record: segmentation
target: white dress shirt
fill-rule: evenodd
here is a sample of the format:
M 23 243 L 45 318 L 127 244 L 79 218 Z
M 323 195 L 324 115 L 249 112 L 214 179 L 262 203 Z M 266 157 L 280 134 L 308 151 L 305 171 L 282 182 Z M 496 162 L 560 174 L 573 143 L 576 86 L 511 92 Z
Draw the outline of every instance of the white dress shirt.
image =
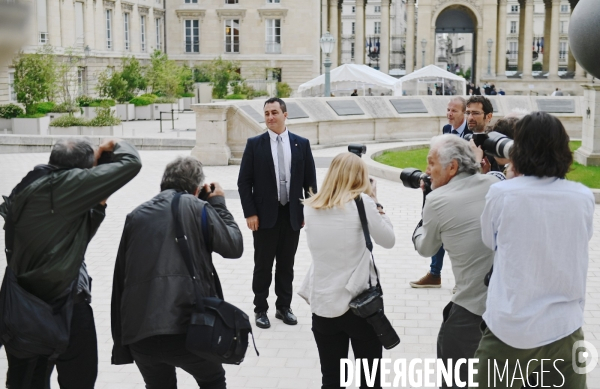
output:
M 590 190 L 581 184 L 562 179 L 524 176 L 494 184 L 486 195 L 486 206 L 481 217 L 482 239 L 487 246 L 495 251 L 494 268 L 488 291 L 486 311 L 483 317 L 491 331 L 507 345 L 520 349 L 531 349 L 552 343 L 569 335 L 582 326 L 585 300 L 588 263 L 588 244 L 593 232 L 594 198 Z
M 462 138 L 463 137 L 463 133 L 466 127 L 467 123 L 466 117 L 464 121 L 458 128 L 452 128 L 452 130 L 457 131 L 458 134 L 457 135 Z
M 284 132 L 280 135 L 282 139 L 282 145 L 284 154 L 284 158 L 286 175 L 286 186 L 288 195 L 287 198 L 289 199 L 290 188 L 291 162 L 291 147 L 289 137 L 289 133 L 286 127 Z M 270 138 L 270 143 L 274 165 L 275 172 L 276 178 L 276 183 L 278 195 L 278 200 L 280 200 L 279 169 L 278 156 L 277 137 L 278 135 L 274 132 L 268 129 L 268 133 Z
M 358 211 L 354 201 L 350 201 L 342 208 L 321 209 L 317 210 L 309 206 L 304 207 L 305 228 L 308 246 L 313 260 L 298 294 L 310 304 L 312 313 L 322 317 L 330 318 L 339 317 L 348 311 L 350 301 L 368 287 L 369 274 L 373 284 L 376 285 L 376 278 L 371 263 L 371 257 L 366 245 Z M 366 194 L 362 194 L 369 231 L 374 243 L 389 249 L 395 245 L 395 236 L 391 222 L 387 216 L 379 214 L 374 200 Z

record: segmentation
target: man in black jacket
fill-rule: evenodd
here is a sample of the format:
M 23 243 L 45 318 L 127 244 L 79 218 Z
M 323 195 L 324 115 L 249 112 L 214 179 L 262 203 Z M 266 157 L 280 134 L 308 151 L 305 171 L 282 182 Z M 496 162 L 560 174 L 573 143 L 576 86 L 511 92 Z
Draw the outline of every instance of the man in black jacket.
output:
M 223 188 L 217 183 L 203 186 L 204 176 L 201 163 L 193 157 L 180 157 L 167 165 L 161 184 L 162 192 L 149 201 L 139 206 L 127 216 L 115 265 L 111 311 L 112 332 L 114 344 L 112 358 L 112 364 L 125 364 L 135 362 L 140 370 L 148 389 L 176 389 L 175 367 L 179 367 L 193 375 L 201 389 L 225 389 L 225 372 L 220 364 L 207 361 L 187 351 L 185 341 L 191 315 L 195 308 L 194 287 L 179 247 L 175 239 L 175 229 L 171 206 L 174 195 L 178 192 L 188 192 L 180 197 L 179 218 L 186 236 L 203 296 L 219 296 L 212 271 L 211 250 L 227 258 L 239 258 L 243 251 L 242 235 L 233 217 L 226 208 Z M 203 238 L 202 213 L 206 211 L 208 242 Z M 206 202 L 197 197 L 203 187 L 209 194 Z
M 77 279 L 77 293 L 74 298 L 73 314 L 68 349 L 55 360 L 58 373 L 58 380 L 62 389 L 93 389 L 96 380 L 98 359 L 96 334 L 93 313 L 90 305 L 91 285 L 83 260 L 88 245 L 105 217 L 106 199 L 136 176 L 141 168 L 141 160 L 135 148 L 127 143 L 116 139 L 106 140 L 96 150 L 86 139 L 67 139 L 58 141 L 53 147 L 48 165 L 39 165 L 29 173 L 0 207 L 0 214 L 15 226 L 12 252 L 7 252 L 8 266 L 16 275 L 20 286 L 30 293 L 49 303 L 54 302 Z M 7 351 L 8 365 L 7 388 L 48 389 L 54 362 L 48 363 L 48 357 L 18 358 Z M 103 152 L 112 153 L 112 158 L 105 163 L 95 166 Z
M 264 108 L 265 122 L 268 128 L 265 133 L 248 139 L 242 159 L 238 180 L 238 189 L 248 228 L 253 231 L 254 245 L 254 270 L 252 288 L 255 296 L 254 300 L 256 325 L 261 328 L 270 328 L 270 322 L 267 315 L 269 288 L 271 284 L 273 263 L 276 258 L 275 279 L 275 292 L 277 296 L 275 317 L 290 325 L 297 325 L 297 320 L 290 308 L 292 298 L 293 266 L 301 229 L 304 223 L 302 198 L 308 198 L 310 189 L 315 194 L 317 189 L 315 164 L 308 139 L 303 138 L 288 131 L 286 125 L 287 111 L 285 102 L 277 98 L 271 98 L 265 102 Z

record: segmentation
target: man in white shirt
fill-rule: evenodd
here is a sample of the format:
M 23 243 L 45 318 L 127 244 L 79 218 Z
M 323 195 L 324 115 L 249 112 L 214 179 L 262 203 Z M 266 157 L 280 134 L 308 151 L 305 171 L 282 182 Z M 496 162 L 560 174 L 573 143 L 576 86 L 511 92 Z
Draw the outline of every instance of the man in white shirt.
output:
M 478 174 L 479 165 L 467 141 L 450 134 L 434 137 L 431 142 L 426 173 L 431 177 L 433 191 L 427 195 L 423 211 L 423 218 L 413 235 L 413 244 L 421 256 L 430 257 L 438 251 L 442 244 L 449 255 L 456 282 L 456 292 L 443 312 L 443 321 L 437 338 L 437 357 L 445 362 L 449 359 L 455 360 L 466 358 L 473 358 L 481 337 L 480 325 L 482 321 L 481 316 L 485 310 L 486 290 L 484 279 L 493 262 L 493 252 L 482 243 L 480 229 L 480 217 L 485 204 L 485 196 L 490 186 L 499 181 L 495 176 Z M 468 372 L 466 364 L 460 367 L 459 379 L 463 382 L 467 381 Z
M 584 185 L 564 179 L 572 162 L 572 154 L 568 146 L 569 138 L 561 122 L 554 116 L 541 112 L 533 112 L 516 123 L 514 144 L 510 155 L 514 168 L 521 176 L 493 185 L 486 197 L 486 205 L 481 217 L 482 237 L 486 246 L 495 251 L 494 266 L 489 285 L 486 310 L 483 317 L 487 326 L 475 356 L 480 362 L 475 382 L 487 387 L 489 380 L 495 381 L 495 388 L 520 388 L 532 371 L 538 371 L 538 380 L 545 387 L 586 388 L 586 376 L 577 359 L 583 351 L 583 322 L 588 264 L 588 244 L 593 232 L 594 195 Z M 508 376 L 501 380 L 493 369 L 494 364 L 508 369 Z

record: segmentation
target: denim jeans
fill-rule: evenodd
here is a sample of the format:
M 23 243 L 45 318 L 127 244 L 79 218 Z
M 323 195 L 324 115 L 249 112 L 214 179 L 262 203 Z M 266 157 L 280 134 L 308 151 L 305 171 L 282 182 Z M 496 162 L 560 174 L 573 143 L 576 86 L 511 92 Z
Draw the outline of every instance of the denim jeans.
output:
M 443 260 L 445 252 L 443 245 L 442 245 L 439 250 L 431 259 L 431 268 L 430 272 L 432 275 L 439 276 L 441 275 L 441 271 L 443 266 Z

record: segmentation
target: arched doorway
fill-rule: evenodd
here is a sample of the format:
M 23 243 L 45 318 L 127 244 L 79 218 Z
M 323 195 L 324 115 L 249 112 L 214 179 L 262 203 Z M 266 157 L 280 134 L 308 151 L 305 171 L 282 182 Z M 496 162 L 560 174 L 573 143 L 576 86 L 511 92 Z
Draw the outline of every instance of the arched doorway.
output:
M 467 79 L 472 81 L 476 80 L 477 42 L 477 18 L 469 8 L 461 5 L 451 5 L 443 10 L 437 17 L 435 25 L 435 55 L 434 60 L 436 65 L 444 67 L 453 73 L 465 75 Z

